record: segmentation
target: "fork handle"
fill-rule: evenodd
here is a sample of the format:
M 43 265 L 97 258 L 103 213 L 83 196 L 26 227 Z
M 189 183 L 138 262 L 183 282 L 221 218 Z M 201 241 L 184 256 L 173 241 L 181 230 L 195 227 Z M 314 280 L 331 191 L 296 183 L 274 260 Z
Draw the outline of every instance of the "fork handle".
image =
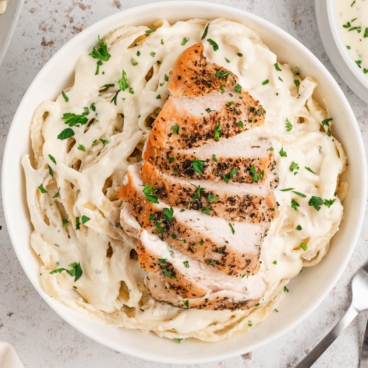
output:
M 297 364 L 295 368 L 308 368 L 312 366 L 323 353 L 334 341 L 344 330 L 354 319 L 358 314 L 358 312 L 351 304 L 349 308 L 344 315 L 340 320 L 335 326 L 317 346 L 311 351 L 308 354 L 304 359 Z

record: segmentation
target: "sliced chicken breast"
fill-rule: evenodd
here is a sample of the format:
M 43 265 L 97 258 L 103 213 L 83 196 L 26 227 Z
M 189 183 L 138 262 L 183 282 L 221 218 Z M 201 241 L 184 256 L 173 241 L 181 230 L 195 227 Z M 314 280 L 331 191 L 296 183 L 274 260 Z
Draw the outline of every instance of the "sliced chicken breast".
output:
M 164 149 L 181 149 L 197 147 L 210 142 L 232 137 L 244 131 L 263 124 L 265 116 L 264 108 L 246 92 L 241 90 L 241 86 L 237 84 L 236 77 L 230 72 L 223 68 L 211 63 L 207 63 L 203 54 L 203 45 L 195 45 L 183 52 L 173 67 L 168 85 L 171 94 L 155 121 L 149 139 L 154 146 Z M 186 61 L 193 61 L 193 58 L 200 58 L 189 65 L 183 66 Z
M 269 188 L 269 184 L 268 180 L 265 184 L 244 184 L 207 181 L 192 181 L 169 175 L 162 172 L 148 161 L 145 161 L 142 166 L 141 175 L 142 181 L 152 186 L 155 190 L 158 197 L 168 205 L 183 208 L 201 211 L 205 209 L 210 215 L 220 217 L 230 221 L 257 223 L 264 222 L 271 222 L 277 213 L 277 205 L 274 194 Z
M 143 158 L 166 174 L 188 179 L 207 180 L 246 183 L 263 182 L 267 177 L 268 171 L 272 169 L 274 164 L 272 151 L 269 151 L 270 145 L 267 141 L 252 141 L 242 138 L 241 135 L 225 141 L 220 144 L 216 143 L 210 144 L 190 150 L 161 150 L 154 146 L 148 141 L 143 152 Z
M 193 299 L 199 298 L 214 292 L 227 290 L 237 293 L 243 294 L 249 299 L 261 298 L 266 287 L 264 268 L 258 274 L 253 276 L 233 277 L 225 275 L 212 266 L 204 264 L 187 255 L 179 250 L 170 248 L 167 243 L 161 240 L 155 235 L 143 230 L 141 233 L 137 248 L 141 267 L 150 272 L 159 275 L 165 283 L 168 289 L 182 298 Z
M 122 215 L 122 224 L 124 228 L 125 216 L 133 216 L 143 229 L 148 229 L 170 245 L 201 261 L 212 265 L 228 275 L 240 275 L 246 273 L 253 274 L 258 271 L 260 246 L 262 242 L 266 226 L 261 224 L 242 222 L 230 223 L 222 218 L 209 216 L 201 211 L 186 210 L 175 207 L 171 209 L 173 213 L 168 217 L 170 207 L 163 202 L 153 203 L 147 200 L 143 192 L 144 187 L 139 175 L 139 165 L 130 166 L 119 195 L 122 200 L 128 202 L 130 206 L 126 204 Z
M 156 300 L 162 301 L 184 309 L 188 308 L 192 308 L 204 310 L 246 310 L 255 306 L 262 296 L 256 299 L 248 299 L 246 295 L 227 290 L 210 293 L 203 297 L 196 299 L 184 299 L 173 293 L 167 288 L 163 280 L 157 275 L 150 273 L 148 273 L 145 280 L 145 284 L 148 291 Z

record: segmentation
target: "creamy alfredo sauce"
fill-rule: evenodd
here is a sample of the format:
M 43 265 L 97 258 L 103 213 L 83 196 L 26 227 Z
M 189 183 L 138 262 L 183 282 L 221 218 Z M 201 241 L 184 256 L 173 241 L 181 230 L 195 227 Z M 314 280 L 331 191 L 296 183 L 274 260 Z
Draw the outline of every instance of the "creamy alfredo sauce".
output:
M 31 245 L 43 263 L 40 272 L 40 282 L 50 295 L 72 307 L 92 314 L 114 325 L 153 331 L 159 335 L 171 338 L 193 337 L 208 341 L 219 341 L 246 330 L 260 322 L 273 310 L 284 293 L 284 285 L 304 267 L 318 263 L 327 252 L 329 241 L 338 229 L 343 210 L 337 191 L 338 178 L 345 165 L 345 157 L 341 146 L 331 134 L 332 118 L 311 98 L 317 82 L 308 77 L 304 79 L 288 66 L 277 63 L 277 57 L 266 47 L 255 33 L 243 25 L 222 19 L 212 20 L 206 38 L 201 40 L 207 20 L 193 20 L 172 25 L 163 20 L 152 34 L 147 27 L 123 26 L 105 38 L 111 58 L 101 61 L 86 54 L 80 56 L 76 64 L 74 84 L 54 101 L 45 102 L 37 109 L 31 127 L 31 137 L 34 154 L 33 166 L 26 155 L 22 161 L 26 176 L 27 198 L 34 230 L 31 237 Z M 182 310 L 154 300 L 147 294 L 143 283 L 144 273 L 137 260 L 130 256 L 136 244 L 119 226 L 121 203 L 117 194 L 129 164 L 139 161 L 142 148 L 150 129 L 149 124 L 157 115 L 168 96 L 166 85 L 174 61 L 184 48 L 202 41 L 207 59 L 228 69 L 239 77 L 239 82 L 266 110 L 265 125 L 243 133 L 249 137 L 266 138 L 271 141 L 280 182 L 275 192 L 280 214 L 272 224 L 262 247 L 262 255 L 267 271 L 268 290 L 258 305 L 249 311 L 212 311 Z M 66 113 L 79 114 L 82 123 L 67 122 Z M 218 46 L 217 51 L 207 39 L 214 40 Z
M 335 6 L 338 25 L 344 42 L 350 55 L 362 72 L 362 75 L 368 76 L 368 0 L 335 0 Z

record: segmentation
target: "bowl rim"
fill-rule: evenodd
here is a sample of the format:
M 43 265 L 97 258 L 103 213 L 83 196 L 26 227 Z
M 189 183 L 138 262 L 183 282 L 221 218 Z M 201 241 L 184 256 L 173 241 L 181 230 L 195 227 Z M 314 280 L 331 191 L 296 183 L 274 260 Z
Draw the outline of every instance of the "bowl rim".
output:
M 121 347 L 104 340 L 101 336 L 91 334 L 87 327 L 83 323 L 77 324 L 69 314 L 64 314 L 61 308 L 57 308 L 55 302 L 44 293 L 39 284 L 33 281 L 30 270 L 26 263 L 22 262 L 21 249 L 16 240 L 17 227 L 11 223 L 11 211 L 12 203 L 7 194 L 11 184 L 6 180 L 7 174 L 12 172 L 8 158 L 12 152 L 11 144 L 17 135 L 16 123 L 25 108 L 28 99 L 39 81 L 52 66 L 54 60 L 64 53 L 64 50 L 75 44 L 88 33 L 98 34 L 98 30 L 106 24 L 120 21 L 123 12 L 126 18 L 130 15 L 139 12 L 148 12 L 163 6 L 178 10 L 189 5 L 187 1 L 167 1 L 147 4 L 127 9 L 104 18 L 93 24 L 62 46 L 42 68 L 30 85 L 21 102 L 13 119 L 8 135 L 4 151 L 2 174 L 2 192 L 5 220 L 10 238 L 17 257 L 25 273 L 37 291 L 50 307 L 74 328 L 78 330 L 88 337 L 105 346 L 131 356 L 161 363 L 174 363 L 166 357 L 141 351 L 139 347 L 135 350 L 128 350 L 126 346 Z M 295 327 L 311 314 L 323 301 L 341 276 L 353 252 L 362 226 L 366 197 L 367 169 L 363 166 L 360 178 L 365 185 L 365 189 L 362 195 L 362 203 L 359 209 L 359 220 L 356 224 L 350 247 L 347 253 L 347 257 L 343 260 L 329 283 L 307 309 L 286 326 L 244 349 L 237 349 L 228 351 L 209 358 L 194 358 L 190 357 L 175 360 L 177 364 L 203 363 L 227 359 L 258 348 L 267 344 L 288 332 Z M 242 10 L 223 5 L 197 1 L 190 4 L 193 9 L 198 8 L 214 9 L 219 12 L 223 11 L 228 16 L 236 12 L 244 15 L 246 20 L 256 22 L 259 26 L 264 26 L 277 34 L 281 34 L 293 46 L 307 54 L 312 59 L 319 64 L 330 83 L 334 87 L 344 106 L 351 116 L 351 127 L 357 138 L 357 148 L 361 157 L 365 157 L 364 145 L 355 117 L 347 100 L 337 83 L 316 56 L 292 36 L 277 26 L 262 18 Z

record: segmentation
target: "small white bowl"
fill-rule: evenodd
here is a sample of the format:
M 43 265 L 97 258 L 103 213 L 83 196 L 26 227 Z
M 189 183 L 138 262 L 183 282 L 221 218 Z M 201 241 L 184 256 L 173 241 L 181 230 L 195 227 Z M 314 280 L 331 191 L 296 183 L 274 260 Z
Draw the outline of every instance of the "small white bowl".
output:
M 349 53 L 344 42 L 338 25 L 334 0 L 315 0 L 315 9 L 317 22 L 320 35 L 327 53 L 333 65 L 343 80 L 353 91 L 357 95 L 366 103 L 368 103 L 368 78 L 364 76 Z
M 0 66 L 10 44 L 11 39 L 16 28 L 16 26 L 20 16 L 20 14 L 24 0 L 10 0 L 8 2 L 6 12 L 0 16 Z
M 341 275 L 354 249 L 361 227 L 365 208 L 367 176 L 364 147 L 356 119 L 343 93 L 333 78 L 317 58 L 297 40 L 276 26 L 258 17 L 235 8 L 209 3 L 180 1 L 171 1 L 163 3 L 155 3 L 126 10 L 104 19 L 86 29 L 61 48 L 42 69 L 29 88 L 18 109 L 9 132 L 4 154 L 2 178 L 3 202 L 7 228 L 17 256 L 28 278 L 45 301 L 67 322 L 92 339 L 117 351 L 144 359 L 164 363 L 191 364 L 222 360 L 248 352 L 270 342 L 293 328 L 309 315 L 326 297 Z M 29 125 L 35 110 L 43 101 L 55 98 L 71 82 L 76 61 L 81 54 L 89 52 L 94 45 L 97 35 L 103 36 L 123 24 L 150 25 L 158 19 L 166 18 L 171 22 L 199 17 L 209 19 L 223 17 L 246 24 L 257 32 L 269 48 L 278 55 L 280 62 L 288 62 L 299 67 L 304 75 L 314 77 L 319 83 L 315 96 L 321 101 L 325 99 L 335 123 L 333 133 L 342 143 L 350 160 L 345 176 L 350 180 L 350 191 L 344 202 L 345 214 L 341 229 L 333 239 L 329 254 L 318 266 L 305 270 L 291 282 L 290 291 L 278 308 L 280 313 L 273 313 L 269 318 L 246 334 L 239 335 L 229 340 L 214 344 L 204 343 L 190 339 L 179 344 L 173 341 L 161 338 L 152 333 L 143 333 L 137 330 L 119 329 L 77 312 L 48 296 L 41 287 L 39 280 L 39 262 L 29 245 L 29 239 L 32 228 L 25 198 L 25 181 L 20 162 L 22 156 L 30 151 L 29 136 Z

